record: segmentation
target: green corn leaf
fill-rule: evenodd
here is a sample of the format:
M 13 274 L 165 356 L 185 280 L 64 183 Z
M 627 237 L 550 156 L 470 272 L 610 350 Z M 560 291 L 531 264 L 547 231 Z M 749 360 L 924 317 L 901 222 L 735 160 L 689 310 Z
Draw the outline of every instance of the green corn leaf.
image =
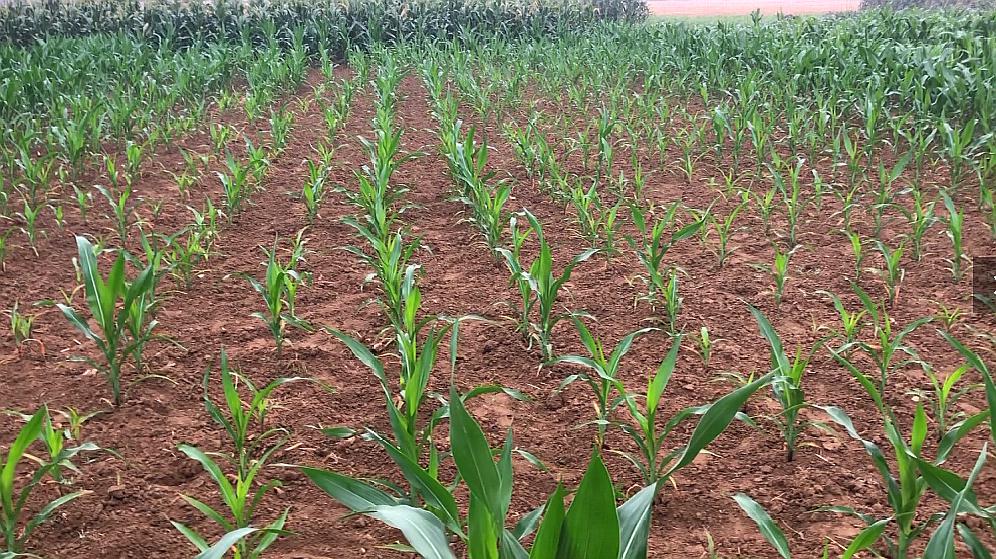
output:
M 387 493 L 360 481 L 343 475 L 328 471 L 305 467 L 300 470 L 314 483 L 334 499 L 352 511 L 363 513 L 374 510 L 379 506 L 396 505 L 397 501 Z
M 10 504 L 9 500 L 13 494 L 13 483 L 17 466 L 25 454 L 28 448 L 40 435 L 43 422 L 47 415 L 47 409 L 42 407 L 26 422 L 9 448 L 4 466 L 0 473 L 0 495 L 6 501 L 5 505 Z M 13 507 L 6 507 L 9 511 Z
M 559 546 L 565 513 L 564 504 L 565 489 L 559 482 L 556 489 L 542 509 L 542 519 L 529 554 L 529 559 L 556 559 Z
M 450 434 L 453 458 L 458 470 L 465 481 L 471 493 L 481 500 L 491 513 L 493 521 L 499 523 L 503 521 L 501 478 L 492 456 L 490 447 L 480 426 L 467 411 L 455 389 L 451 386 L 450 413 Z
M 170 523 L 197 548 L 199 552 L 205 552 L 210 546 L 205 539 L 184 524 L 173 521 Z
M 781 557 L 785 559 L 791 559 L 791 554 L 787 540 L 779 526 L 775 523 L 767 512 L 760 504 L 744 493 L 737 493 L 733 498 L 744 512 L 755 522 L 765 540 L 774 547 Z
M 448 545 L 443 526 L 435 516 L 426 511 L 405 505 L 378 505 L 368 514 L 390 526 L 401 530 L 409 544 L 417 553 L 426 559 L 457 559 Z
M 924 551 L 924 557 L 943 559 L 955 559 L 956 554 L 954 541 L 955 533 L 955 526 L 958 516 L 962 511 L 964 504 L 971 495 L 971 487 L 981 472 L 987 457 L 988 445 L 984 445 L 974 467 L 963 487 L 951 502 L 951 506 L 944 519 L 931 536 Z
M 651 521 L 653 502 L 658 492 L 658 484 L 652 484 L 642 489 L 616 509 L 619 521 L 620 535 L 619 559 L 645 559 L 647 555 L 647 546 Z
M 675 368 L 682 335 L 679 334 L 672 339 L 672 346 L 664 360 L 663 360 L 656 373 L 649 383 L 646 396 L 646 402 L 647 414 L 651 415 L 655 413 L 663 393 L 667 386 Z
M 871 547 L 877 542 L 892 519 L 888 518 L 876 522 L 870 525 L 860 532 L 851 542 L 842 555 L 840 559 L 850 559 L 857 553 Z
M 593 455 L 573 501 L 565 517 L 558 550 L 557 559 L 602 559 L 618 557 L 620 541 L 620 530 L 615 504 L 612 482 L 597 450 Z
M 258 531 L 256 528 L 247 527 L 234 530 L 226 534 L 220 539 L 214 545 L 198 554 L 194 559 L 223 559 L 228 553 L 230 548 L 247 536 Z
M 686 466 L 709 444 L 722 433 L 737 415 L 751 395 L 771 381 L 772 375 L 769 373 L 751 383 L 740 388 L 722 397 L 710 406 L 708 410 L 701 418 L 695 428 L 679 460 L 667 470 L 663 478 L 667 478 L 676 471 Z

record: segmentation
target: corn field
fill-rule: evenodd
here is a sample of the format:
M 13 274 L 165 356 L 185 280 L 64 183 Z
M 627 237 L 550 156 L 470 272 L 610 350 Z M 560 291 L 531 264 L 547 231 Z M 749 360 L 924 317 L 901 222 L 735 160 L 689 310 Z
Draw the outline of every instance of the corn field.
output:
M 314 558 L 639 559 L 650 557 L 990 558 L 996 551 L 996 286 L 996 12 L 981 9 L 870 9 L 846 15 L 700 23 L 648 19 L 646 5 L 635 0 L 342 2 L 150 3 L 101 0 L 0 5 L 0 303 L 10 326 L 0 339 L 0 557 Z

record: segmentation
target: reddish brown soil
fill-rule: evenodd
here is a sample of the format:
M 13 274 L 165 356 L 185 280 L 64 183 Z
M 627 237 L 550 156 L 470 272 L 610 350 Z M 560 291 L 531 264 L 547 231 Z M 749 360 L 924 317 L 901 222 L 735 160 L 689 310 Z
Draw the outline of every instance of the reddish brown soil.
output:
M 325 384 L 300 383 L 277 391 L 269 422 L 293 430 L 291 444 L 275 458 L 280 463 L 319 466 L 368 477 L 397 477 L 384 454 L 361 440 L 330 441 L 312 427 L 346 425 L 389 431 L 376 379 L 328 334 L 291 331 L 283 358 L 276 360 L 268 331 L 252 314 L 262 303 L 237 272 L 261 274 L 262 245 L 291 237 L 306 223 L 303 205 L 294 198 L 307 172 L 303 161 L 326 134 L 320 111 L 313 102 L 304 113 L 298 107 L 289 147 L 275 162 L 252 207 L 220 234 L 219 253 L 185 293 L 166 280 L 163 290 L 173 289 L 160 312 L 161 333 L 176 343 L 155 342 L 146 352 L 152 372 L 170 377 L 130 385 L 124 405 L 87 422 L 83 437 L 120 454 L 120 459 L 102 453 L 82 461 L 76 485 L 94 492 L 68 506 L 32 538 L 35 549 L 49 557 L 184 558 L 195 552 L 168 520 L 182 521 L 212 535 L 216 530 L 178 497 L 185 493 L 214 503 L 217 495 L 207 475 L 175 449 L 183 441 L 208 450 L 223 450 L 227 439 L 203 409 L 201 381 L 205 370 L 215 370 L 220 348 L 226 348 L 234 364 L 258 382 L 289 375 L 307 376 Z M 760 430 L 737 423 L 665 489 L 654 515 L 650 549 L 653 557 L 702 557 L 710 535 L 721 557 L 776 557 L 730 496 L 739 490 L 751 494 L 783 524 L 797 557 L 816 557 L 827 538 L 838 545 L 859 531 L 853 519 L 811 511 L 825 504 L 850 505 L 883 517 L 889 514 L 883 485 L 860 446 L 846 437 L 809 430 L 794 462 L 785 462 L 782 442 L 770 423 L 760 418 Z M 822 334 L 813 325 L 837 325 L 832 306 L 816 290 L 850 293 L 847 278 L 854 264 L 847 241 L 837 233 L 839 204 L 827 197 L 822 210 L 808 209 L 783 305 L 773 306 L 769 278 L 750 264 L 771 262 L 773 252 L 755 210 L 742 214 L 731 261 L 718 271 L 713 256 L 694 238 L 674 248 L 672 256 L 688 273 L 682 284 L 686 330 L 692 333 L 705 323 L 719 343 L 707 369 L 686 338 L 663 412 L 711 401 L 731 388 L 713 380 L 721 370 L 758 371 L 768 367 L 768 352 L 744 301 L 762 308 L 790 348 L 809 345 Z M 461 389 L 496 382 L 529 393 L 532 402 L 516 402 L 504 396 L 481 397 L 471 409 L 495 440 L 511 425 L 518 445 L 543 459 L 553 472 L 545 474 L 518 460 L 512 510 L 518 516 L 543 502 L 558 480 L 576 485 L 591 451 L 592 429 L 581 425 L 593 417 L 591 393 L 580 383 L 555 393 L 569 367 L 538 369 L 539 355 L 526 347 L 510 325 L 471 322 L 462 329 L 457 378 Z M 426 311 L 453 315 L 476 313 L 497 319 L 516 301 L 505 268 L 488 257 L 471 225 L 460 222 L 461 204 L 448 200 L 451 186 L 421 82 L 410 76 L 403 82 L 400 109 L 405 149 L 429 154 L 400 168 L 395 181 L 408 185 L 417 207 L 404 215 L 427 249 L 416 254 L 426 273 L 421 283 Z M 108 409 L 106 385 L 97 373 L 66 358 L 93 350 L 55 310 L 30 310 L 38 314 L 36 331 L 47 352 L 17 352 L 10 338 L 2 338 L 0 401 L 6 409 L 31 410 L 46 402 L 53 408 Z M 354 210 L 333 194 L 306 235 L 314 284 L 300 293 L 298 312 L 307 320 L 355 333 L 369 344 L 377 343 L 385 320 L 361 285 L 368 270 L 340 248 L 355 241 L 342 219 Z M 268 520 L 289 506 L 291 536 L 279 541 L 270 557 L 401 557 L 380 547 L 400 535 L 363 516 L 342 520 L 345 511 L 291 468 L 274 468 L 268 474 L 286 480 L 283 489 L 265 501 L 259 516 Z M 598 316 L 597 332 L 610 344 L 645 323 L 652 311 L 640 302 L 639 263 L 629 251 L 611 259 L 595 258 L 578 267 L 560 303 Z M 33 255 L 19 234 L 0 286 L 0 308 L 54 298 L 73 289 L 73 234 L 98 232 L 112 223 L 96 216 L 84 225 L 69 207 L 66 228 L 60 231 L 49 215 L 42 226 L 49 233 Z M 939 225 L 930 233 L 923 262 L 905 262 L 907 274 L 893 317 L 901 325 L 946 306 L 967 311 L 953 332 L 977 348 L 991 351 L 971 331 L 993 332 L 992 318 L 970 315 L 969 278 L 953 285 L 944 261 L 950 246 Z M 559 264 L 584 249 L 572 217 L 530 182 L 509 145 L 493 132 L 492 167 L 516 180 L 514 208 L 527 207 L 542 220 Z M 884 443 L 874 407 L 847 373 L 820 352 L 806 375 L 808 399 L 845 408 L 868 438 Z M 146 201 L 163 200 L 163 210 L 153 227 L 169 234 L 190 219 L 166 169 L 178 171 L 184 163 L 172 147 L 157 155 L 137 188 Z M 371 134 L 372 97 L 358 92 L 350 119 L 338 136 L 333 181 L 353 186 L 353 171 L 367 161 L 355 137 Z M 651 174 L 647 193 L 659 203 L 681 198 L 690 207 L 705 208 L 714 200 L 716 189 L 688 185 L 668 168 Z M 647 335 L 637 341 L 620 375 L 628 387 L 639 391 L 668 348 L 664 335 Z M 930 325 L 910 337 L 922 356 L 940 370 L 950 371 L 961 362 Z M 923 374 L 911 368 L 893 375 L 891 399 L 907 426 L 914 406 L 906 391 L 929 386 Z M 966 248 L 972 254 L 994 254 L 992 240 L 966 189 L 960 205 L 968 210 Z M 965 474 L 987 434 L 983 429 L 968 438 L 947 465 Z M 608 453 L 609 469 L 621 489 L 628 492 L 639 486 L 639 476 L 625 460 Z M 266 122 L 244 123 L 240 112 L 215 118 L 245 128 L 253 138 L 268 138 Z M 554 332 L 560 351 L 581 351 L 575 334 L 566 322 Z M 996 495 L 996 466 L 988 465 L 977 485 L 979 496 Z M 190 204 L 219 194 L 216 178 L 205 175 Z M 749 412 L 760 415 L 776 409 L 766 393 L 750 401 Z M 179 140 L 182 147 L 210 152 L 206 133 Z M 0 440 L 8 444 L 18 424 L 13 417 L 0 418 Z M 694 185 L 723 178 L 702 162 Z M 442 366 L 430 388 L 444 392 L 449 379 Z M 608 449 L 629 449 L 628 441 L 613 431 Z M 660 167 L 656 153 L 640 153 L 645 169 Z M 870 278 L 863 281 L 876 298 L 883 294 L 880 282 Z M 970 412 L 983 404 L 975 393 L 961 407 Z M 678 429 L 673 447 L 686 440 L 689 427 Z M 714 210 L 725 215 L 733 204 L 719 203 Z M 867 232 L 870 216 L 855 216 Z M 43 491 L 49 499 L 57 489 L 48 485 Z M 294 97 L 310 98 L 310 86 Z

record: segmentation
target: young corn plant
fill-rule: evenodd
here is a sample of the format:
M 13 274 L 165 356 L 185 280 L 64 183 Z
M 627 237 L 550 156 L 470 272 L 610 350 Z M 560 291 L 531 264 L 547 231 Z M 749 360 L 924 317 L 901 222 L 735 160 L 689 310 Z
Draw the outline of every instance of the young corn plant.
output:
M 589 244 L 593 248 L 600 248 L 607 256 L 616 252 L 615 246 L 615 238 L 619 225 L 617 219 L 620 203 L 610 206 L 603 203 L 597 189 L 598 182 L 593 182 L 589 188 L 584 188 L 582 180 L 578 179 L 574 186 L 570 190 L 570 200 L 575 209 L 576 219 L 580 227 L 581 235 Z
M 318 216 L 320 207 L 323 202 L 326 195 L 326 189 L 327 169 L 323 166 L 308 160 L 307 164 L 309 176 L 302 188 L 301 198 L 305 205 L 308 224 L 313 224 Z
M 765 272 L 771 275 L 774 285 L 773 294 L 776 307 L 780 306 L 783 299 L 785 286 L 789 278 L 788 271 L 790 260 L 794 250 L 782 251 L 776 244 L 774 247 L 775 255 L 774 260 L 771 266 L 765 266 L 761 264 L 753 264 L 754 268 L 760 271 Z
M 112 211 L 119 240 L 123 243 L 128 237 L 128 231 L 130 223 L 130 218 L 134 210 L 128 205 L 132 195 L 132 189 L 130 183 L 114 192 L 100 185 L 93 186 L 107 201 Z
M 459 141 L 461 124 L 458 120 L 453 126 L 453 141 L 444 143 L 444 151 L 449 163 L 452 175 L 460 188 L 457 198 L 470 209 L 470 217 L 466 218 L 479 229 L 487 246 L 494 253 L 501 244 L 506 220 L 505 206 L 511 195 L 511 185 L 503 181 L 491 186 L 487 183 L 493 180 L 496 173 L 492 171 L 485 171 L 488 160 L 488 147 L 486 139 L 479 143 L 475 142 L 475 130 L 472 126 L 463 140 Z
M 779 335 L 762 312 L 751 305 L 750 311 L 757 322 L 761 333 L 768 343 L 770 348 L 772 380 L 771 381 L 772 391 L 781 408 L 781 412 L 773 419 L 778 426 L 784 439 L 786 451 L 786 461 L 794 461 L 800 435 L 810 426 L 822 427 L 820 423 L 802 419 L 799 414 L 811 405 L 806 401 L 803 386 L 803 376 L 815 351 L 821 346 L 820 342 L 804 357 L 802 347 L 797 349 L 794 359 L 790 359 L 784 348 Z
M 923 240 L 926 234 L 933 225 L 937 223 L 938 219 L 935 215 L 935 201 L 925 203 L 921 192 L 918 188 L 912 191 L 913 197 L 913 207 L 908 210 L 901 206 L 900 210 L 904 213 L 911 230 L 908 237 L 911 241 L 912 247 L 911 256 L 915 262 L 920 262 L 923 257 Z
M 41 215 L 42 207 L 32 207 L 29 202 L 25 200 L 23 211 L 18 213 L 24 225 L 21 230 L 27 238 L 30 247 L 37 257 L 38 253 L 37 248 L 39 232 L 44 234 L 44 231 L 40 231 L 38 227 L 38 219 Z
M 559 484 L 547 501 L 510 528 L 505 526 L 513 489 L 513 439 L 510 431 L 501 450 L 493 451 L 479 424 L 466 409 L 460 396 L 452 388 L 449 407 L 451 452 L 457 471 L 457 481 L 451 487 L 426 476 L 415 477 L 418 467 L 391 454 L 404 475 L 416 479 L 428 497 L 424 503 L 408 503 L 367 482 L 326 470 L 303 468 L 304 474 L 334 499 L 354 512 L 364 514 L 401 530 L 410 550 L 427 559 L 458 559 L 449 542 L 454 539 L 464 544 L 467 559 L 487 559 L 501 556 L 540 559 L 555 559 L 563 557 L 596 557 L 608 559 L 638 559 L 645 557 L 651 517 L 650 512 L 658 485 L 647 486 L 617 508 L 612 481 L 598 451 L 594 452 L 570 506 L 565 506 L 566 489 Z M 460 479 L 465 483 L 470 503 L 465 514 L 461 512 L 454 497 Z M 535 533 L 530 546 L 527 538 Z
M 250 170 L 249 165 L 239 163 L 229 150 L 226 154 L 226 163 L 228 173 L 216 172 L 223 189 L 225 204 L 225 212 L 230 222 L 240 214 L 251 193 L 248 179 Z
M 957 283 L 962 279 L 964 272 L 962 266 L 962 262 L 967 259 L 963 247 L 963 228 L 965 215 L 963 211 L 959 211 L 951 197 L 946 193 L 942 193 L 942 198 L 948 214 L 947 218 L 944 220 L 947 226 L 947 234 L 952 243 L 952 258 L 948 260 L 951 266 L 950 270 L 952 274 L 953 281 Z
M 890 307 L 894 307 L 899 294 L 900 285 L 905 275 L 905 270 L 901 264 L 902 257 L 904 253 L 904 247 L 902 243 L 894 249 L 891 249 L 881 241 L 875 240 L 876 246 L 881 254 L 885 268 L 879 271 L 885 283 L 889 303 Z
M 276 110 L 271 110 L 271 115 L 269 120 L 271 136 L 274 151 L 278 153 L 282 152 L 287 145 L 290 129 L 293 124 L 294 117 L 293 113 L 287 111 L 286 106 L 282 106 Z
M 984 388 L 984 384 L 971 384 L 955 388 L 966 372 L 972 370 L 971 364 L 963 364 L 949 374 L 941 374 L 930 365 L 925 363 L 923 369 L 930 382 L 930 390 L 914 389 L 909 393 L 917 397 L 919 401 L 925 401 L 929 403 L 932 418 L 937 425 L 938 437 L 948 431 L 951 425 L 955 424 L 965 416 L 964 411 L 955 411 L 958 401 L 968 393 Z
M 699 334 L 695 340 L 696 344 L 697 352 L 702 359 L 704 368 L 709 370 L 709 368 L 715 345 L 721 339 L 713 339 L 710 334 L 709 329 L 705 326 L 701 326 L 699 332 Z
M 164 237 L 165 247 L 163 253 L 163 261 L 167 269 L 180 283 L 183 289 L 189 290 L 200 265 L 208 259 L 211 243 L 210 236 L 196 226 L 189 226 L 168 237 Z
M 407 496 L 415 501 L 422 499 L 431 502 L 436 497 L 421 484 L 426 477 L 433 480 L 438 479 L 441 460 L 444 456 L 434 443 L 433 430 L 444 419 L 445 407 L 437 410 L 426 418 L 427 404 L 432 400 L 428 390 L 429 382 L 444 342 L 449 338 L 449 361 L 451 369 L 455 368 L 460 322 L 474 317 L 452 319 L 441 317 L 417 318 L 421 297 L 413 279 L 409 276 L 406 314 L 403 327 L 396 332 L 397 349 L 401 364 L 397 383 L 389 379 L 383 361 L 361 342 L 346 333 L 330 328 L 325 329 L 348 347 L 356 358 L 370 369 L 379 382 L 383 393 L 393 434 L 393 442 L 368 429 L 365 438 L 382 446 L 402 468 L 411 486 Z M 494 386 L 477 389 L 459 398 L 466 399 L 479 394 L 496 391 Z
M 251 315 L 261 320 L 266 324 L 275 342 L 277 355 L 280 356 L 286 336 L 286 325 L 290 325 L 306 331 L 314 330 L 310 324 L 296 316 L 294 309 L 297 288 L 306 281 L 306 275 L 297 270 L 299 258 L 295 250 L 287 264 L 283 264 L 277 260 L 278 240 L 275 239 L 272 250 L 263 250 L 267 257 L 266 271 L 262 282 L 247 274 L 242 275 L 253 289 L 262 297 L 265 307 L 265 312 L 256 312 Z
M 975 352 L 963 344 L 948 332 L 939 331 L 940 336 L 946 340 L 955 350 L 959 352 L 969 365 L 973 368 L 982 376 L 988 407 L 991 439 L 996 443 L 996 381 L 986 362 Z M 966 423 L 974 422 L 979 415 L 985 415 L 986 411 L 964 421 Z
M 44 346 L 40 340 L 34 338 L 34 326 L 35 316 L 22 313 L 19 309 L 19 302 L 15 301 L 14 306 L 8 311 L 4 311 L 9 315 L 11 336 L 19 354 L 29 341 L 36 343 L 40 348 L 43 354 L 45 350 Z
M 29 505 L 39 503 L 36 491 L 49 476 L 58 483 L 66 483 L 59 473 L 61 467 L 72 466 L 70 461 L 80 453 L 96 451 L 100 448 L 90 442 L 74 447 L 65 447 L 61 432 L 53 431 L 48 408 L 43 406 L 29 417 L 5 452 L 0 452 L 0 506 L 0 530 L 3 536 L 3 546 L 0 550 L 0 557 L 31 557 L 36 555 L 26 552 L 27 541 L 38 527 L 45 523 L 58 509 L 90 492 L 83 489 L 67 493 L 60 492 L 60 496 L 46 503 L 28 520 Z M 39 443 L 48 451 L 55 450 L 54 454 L 49 452 L 47 456 L 29 451 L 32 445 Z M 31 472 L 19 488 L 15 486 L 19 469 L 23 473 Z
M 840 328 L 831 332 L 835 338 L 841 341 L 842 345 L 852 344 L 857 341 L 860 332 L 864 324 L 863 319 L 867 312 L 866 310 L 850 311 L 846 308 L 839 296 L 833 293 L 821 290 L 815 293 L 824 295 L 830 298 L 837 313 L 840 320 Z
M 817 510 L 846 514 L 860 519 L 866 526 L 845 550 L 843 557 L 852 557 L 859 551 L 870 549 L 876 553 L 888 557 L 908 557 L 914 542 L 939 520 L 941 515 L 917 514 L 928 487 L 939 489 L 942 495 L 950 494 L 952 486 L 947 484 L 952 480 L 941 467 L 958 441 L 975 425 L 985 419 L 986 411 L 955 426 L 941 436 L 932 460 L 923 455 L 924 445 L 929 433 L 928 420 L 922 402 L 917 406 L 909 436 L 904 436 L 892 409 L 885 404 L 871 379 L 856 369 L 848 368 L 872 398 L 881 413 L 887 441 L 892 451 L 894 462 L 887 461 L 884 450 L 877 444 L 862 437 L 847 414 L 842 409 L 834 407 L 823 408 L 831 420 L 843 429 L 865 449 L 879 473 L 886 488 L 891 514 L 884 518 L 861 512 L 850 507 L 828 506 Z M 951 557 L 943 554 L 924 556 Z M 940 483 L 938 477 L 949 481 Z
M 119 253 L 105 279 L 101 277 L 94 248 L 86 237 L 77 236 L 78 261 L 91 319 L 96 328 L 74 308 L 61 303 L 57 305 L 69 322 L 88 339 L 95 343 L 103 358 L 103 362 L 99 363 L 88 357 L 84 359 L 104 374 L 110 385 L 114 405 L 121 404 L 121 376 L 122 368 L 129 358 L 140 352 L 148 337 L 142 336 L 135 338 L 130 335 L 130 320 L 132 326 L 136 316 L 146 317 L 153 302 L 149 296 L 157 273 L 154 261 L 142 269 L 132 281 L 128 282 L 125 277 L 126 257 L 123 251 Z M 157 324 L 153 321 L 145 323 L 149 332 Z
M 613 392 L 619 385 L 618 375 L 622 359 L 631 348 L 636 338 L 655 330 L 654 328 L 643 328 L 630 333 L 621 339 L 611 353 L 607 354 L 602 340 L 594 336 L 579 316 L 571 316 L 570 318 L 583 344 L 589 355 L 560 355 L 547 364 L 567 363 L 581 366 L 591 371 L 580 374 L 572 374 L 560 383 L 560 390 L 577 380 L 582 380 L 591 387 L 596 397 L 596 419 L 597 433 L 596 444 L 598 449 L 603 447 L 606 429 L 610 423 L 610 417 L 613 411 L 613 404 L 618 405 L 619 401 L 613 399 Z
M 675 332 L 676 320 L 680 305 L 677 289 L 678 287 L 677 272 L 671 264 L 665 262 L 666 253 L 677 243 L 693 236 L 703 227 L 703 221 L 699 220 L 673 232 L 666 238 L 665 233 L 673 222 L 678 205 L 674 205 L 649 228 L 643 210 L 634 206 L 631 213 L 634 224 L 641 235 L 639 241 L 631 238 L 627 239 L 644 268 L 646 275 L 641 277 L 648 290 L 643 299 L 655 307 L 663 304 L 668 314 L 671 331 Z
M 860 281 L 861 273 L 863 269 L 863 265 L 865 254 L 864 250 L 865 246 L 864 240 L 860 233 L 846 229 L 842 232 L 848 237 L 855 260 L 853 281 L 856 282 Z
M 747 383 L 710 404 L 683 408 L 665 421 L 659 421 L 659 416 L 664 395 L 675 368 L 680 345 L 680 335 L 672 338 L 672 346 L 655 373 L 649 378 L 644 394 L 628 391 L 620 380 L 614 380 L 615 389 L 620 395 L 613 407 L 624 405 L 630 417 L 616 422 L 637 446 L 639 452 L 617 452 L 635 466 L 640 473 L 646 485 L 652 484 L 661 489 L 666 481 L 677 471 L 686 466 L 709 444 L 724 431 L 733 420 L 750 421 L 741 411 L 751 395 L 771 381 L 771 375 L 767 375 Z M 697 415 L 701 416 L 687 444 L 665 451 L 665 446 L 671 433 L 686 420 Z
M 730 255 L 736 250 L 736 247 L 730 247 L 729 244 L 730 237 L 733 231 L 733 226 L 740 211 L 747 206 L 747 202 L 745 201 L 735 207 L 722 219 L 717 219 L 714 215 L 710 221 L 711 227 L 709 233 L 715 232 L 718 242 L 716 247 L 713 251 L 717 259 L 717 264 L 718 268 L 722 269 Z
M 887 394 L 888 378 L 894 369 L 913 364 L 922 366 L 922 361 L 914 349 L 904 343 L 905 338 L 919 327 L 931 321 L 933 317 L 922 317 L 910 323 L 898 332 L 893 332 L 893 319 L 889 316 L 885 305 L 876 303 L 858 285 L 852 285 L 874 327 L 873 342 L 858 340 L 843 345 L 830 352 L 836 361 L 852 372 L 857 370 L 854 364 L 843 356 L 852 349 L 858 349 L 865 353 L 875 366 L 879 377 L 876 393 L 882 395 Z M 908 359 L 902 361 L 896 361 L 903 355 Z
M 539 346 L 544 360 L 548 361 L 554 357 L 552 334 L 554 326 L 572 313 L 555 313 L 554 309 L 559 292 L 569 279 L 575 267 L 597 253 L 599 249 L 587 249 L 573 258 L 558 276 L 553 271 L 553 262 L 552 251 L 543 234 L 542 225 L 534 215 L 527 210 L 523 210 L 522 214 L 527 218 L 539 246 L 539 254 L 528 267 L 523 265 L 519 252 L 502 247 L 497 250 L 504 258 L 511 274 L 511 280 L 518 288 L 523 300 L 518 328 L 525 334 L 531 345 L 534 340 Z M 534 322 L 530 312 L 534 307 L 538 313 Z
M 228 510 L 223 512 L 194 497 L 180 495 L 183 500 L 220 526 L 227 533 L 249 529 L 256 518 L 256 511 L 266 494 L 281 486 L 279 479 L 261 483 L 258 479 L 274 453 L 278 452 L 288 441 L 290 434 L 285 428 L 267 428 L 265 423 L 270 397 L 275 389 L 285 384 L 304 379 L 280 377 L 259 390 L 245 377 L 229 371 L 227 354 L 222 350 L 220 371 L 223 399 L 220 403 L 213 401 L 208 394 L 210 373 L 204 374 L 205 405 L 209 414 L 227 433 L 234 448 L 233 453 L 207 453 L 191 445 L 182 444 L 178 447 L 181 452 L 201 465 L 217 486 L 223 503 Z M 281 536 L 290 510 L 288 507 L 264 528 L 248 533 L 230 544 L 237 559 L 258 559 Z M 179 522 L 171 521 L 172 525 L 192 543 L 202 554 L 212 547 L 206 539 L 191 528 Z M 238 383 L 244 384 L 249 393 L 249 399 L 243 398 L 238 389 Z M 225 473 L 224 463 L 234 466 L 234 472 L 231 476 Z M 212 455 L 222 459 L 217 461 Z
M 208 129 L 214 154 L 220 155 L 228 143 L 237 133 L 235 129 L 221 124 L 211 123 Z

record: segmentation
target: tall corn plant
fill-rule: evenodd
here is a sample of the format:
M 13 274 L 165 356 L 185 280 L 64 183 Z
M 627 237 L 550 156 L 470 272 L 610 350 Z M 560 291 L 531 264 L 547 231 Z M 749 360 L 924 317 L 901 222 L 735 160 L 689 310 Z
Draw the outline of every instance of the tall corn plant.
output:
M 156 272 L 154 262 L 140 271 L 133 281 L 128 282 L 125 276 L 126 256 L 120 251 L 106 278 L 101 277 L 94 248 L 86 237 L 76 236 L 78 259 L 90 317 L 95 327 L 75 309 L 62 303 L 56 304 L 71 324 L 87 338 L 96 344 L 104 359 L 101 364 L 87 357 L 87 361 L 103 372 L 110 385 L 114 405 L 121 404 L 121 369 L 127 361 L 149 338 L 143 335 L 136 338 L 129 335 L 129 322 L 135 314 L 145 314 L 138 306 L 151 304 L 150 298 L 145 297 L 152 288 Z

